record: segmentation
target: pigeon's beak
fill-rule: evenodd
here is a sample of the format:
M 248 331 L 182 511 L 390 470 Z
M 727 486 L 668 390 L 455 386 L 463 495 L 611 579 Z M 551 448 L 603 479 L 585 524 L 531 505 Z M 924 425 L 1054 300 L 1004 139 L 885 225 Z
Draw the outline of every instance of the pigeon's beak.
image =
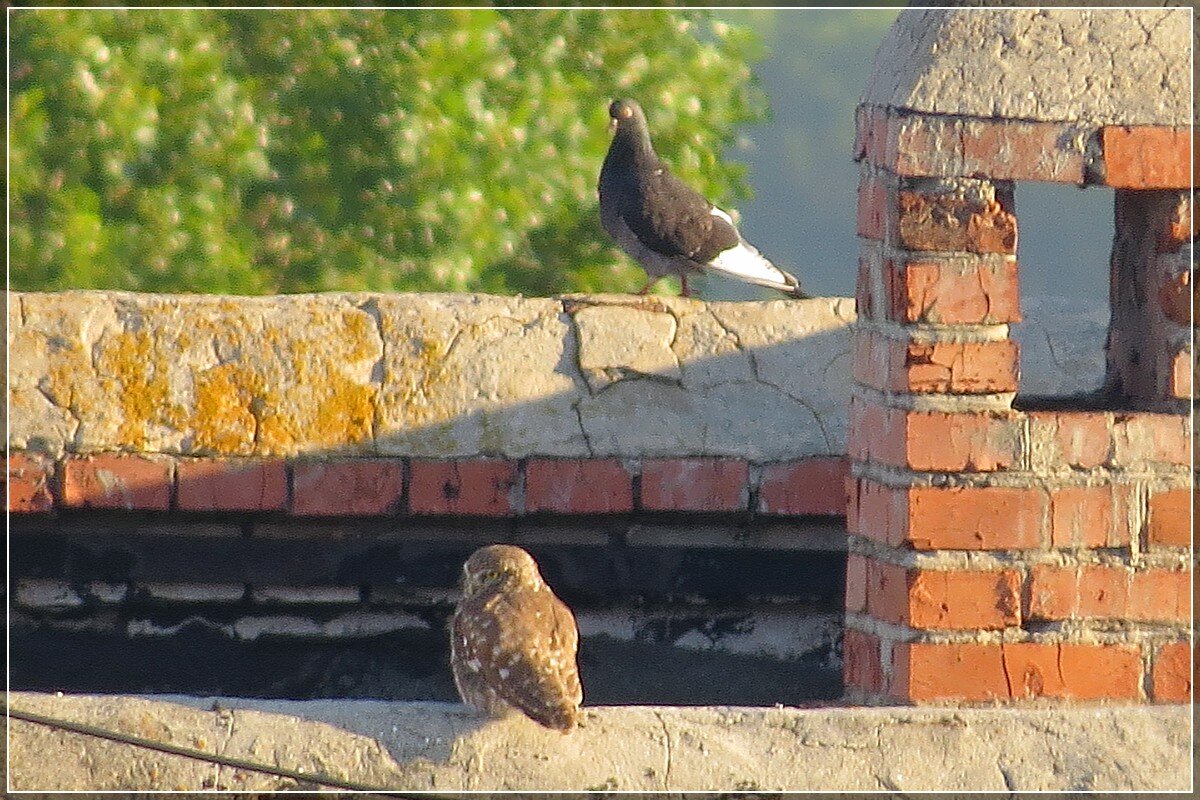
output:
M 610 131 L 615 133 L 618 127 L 618 120 L 615 118 L 610 118 L 608 127 Z

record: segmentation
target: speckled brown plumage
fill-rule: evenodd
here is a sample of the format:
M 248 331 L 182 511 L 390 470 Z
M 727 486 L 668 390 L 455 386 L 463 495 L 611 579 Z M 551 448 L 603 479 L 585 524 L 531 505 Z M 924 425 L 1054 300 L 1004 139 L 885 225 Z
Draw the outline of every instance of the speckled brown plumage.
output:
M 577 669 L 578 630 L 572 613 L 544 582 L 533 558 L 521 548 L 508 545 L 491 545 L 475 551 L 464 565 L 463 594 L 452 620 L 451 664 L 458 693 L 467 704 L 491 716 L 502 716 L 515 709 L 544 726 L 566 732 L 576 724 L 583 693 Z

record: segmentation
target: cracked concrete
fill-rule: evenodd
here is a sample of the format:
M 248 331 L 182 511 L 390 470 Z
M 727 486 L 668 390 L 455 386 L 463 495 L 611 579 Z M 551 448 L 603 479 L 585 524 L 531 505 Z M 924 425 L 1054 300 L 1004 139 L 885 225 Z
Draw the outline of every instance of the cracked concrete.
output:
M 80 721 L 186 747 L 395 790 L 476 790 L 859 791 L 889 788 L 895 791 L 1187 790 L 1190 778 L 1190 709 L 1186 706 L 1081 706 L 1046 708 L 912 708 L 586 707 L 580 727 L 565 736 L 518 717 L 485 721 L 456 704 L 332 700 L 282 701 L 183 697 L 64 696 L 18 692 L 9 697 L 13 707 L 62 719 Z M 12 788 L 20 790 L 135 790 L 139 789 L 268 791 L 295 787 L 294 782 L 248 771 L 208 764 L 14 721 L 9 746 Z
M 1183 7 L 1154 9 L 1098 8 L 1088 10 L 1040 8 L 904 10 L 882 42 L 862 102 L 929 113 L 1038 121 L 1084 121 L 1095 124 L 1184 126 L 1190 124 L 1190 9 Z

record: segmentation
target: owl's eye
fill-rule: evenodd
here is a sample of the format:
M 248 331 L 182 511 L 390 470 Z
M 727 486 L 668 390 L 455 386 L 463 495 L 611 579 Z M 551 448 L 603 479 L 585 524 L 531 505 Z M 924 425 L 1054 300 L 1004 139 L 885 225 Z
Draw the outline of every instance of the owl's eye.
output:
M 488 570 L 484 575 L 484 579 L 489 582 L 496 580 L 501 576 L 500 572 L 496 570 Z

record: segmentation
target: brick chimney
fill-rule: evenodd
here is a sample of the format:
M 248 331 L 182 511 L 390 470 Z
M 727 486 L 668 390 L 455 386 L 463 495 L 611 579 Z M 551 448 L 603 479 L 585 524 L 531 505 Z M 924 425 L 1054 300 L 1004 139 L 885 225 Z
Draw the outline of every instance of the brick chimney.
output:
M 884 39 L 856 116 L 855 158 L 860 162 L 855 382 L 849 425 L 850 492 L 845 654 L 847 695 L 865 702 L 997 702 L 1055 699 L 1187 702 L 1190 694 L 1190 464 L 1192 223 L 1190 206 L 1189 11 L 1183 9 L 1011 10 L 905 10 Z M 1116 189 L 1106 387 L 1101 395 L 1063 399 L 1053 405 L 1021 402 L 1017 347 L 1009 327 L 1020 321 L 1017 207 L 1015 181 L 1048 181 Z

